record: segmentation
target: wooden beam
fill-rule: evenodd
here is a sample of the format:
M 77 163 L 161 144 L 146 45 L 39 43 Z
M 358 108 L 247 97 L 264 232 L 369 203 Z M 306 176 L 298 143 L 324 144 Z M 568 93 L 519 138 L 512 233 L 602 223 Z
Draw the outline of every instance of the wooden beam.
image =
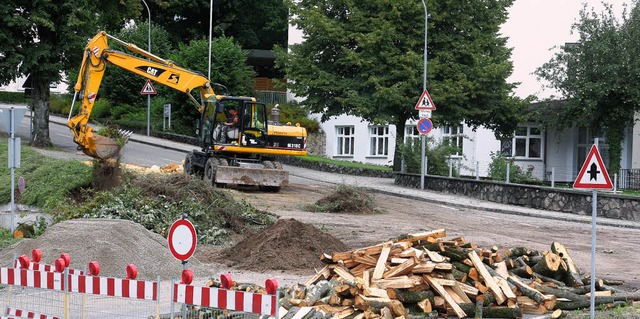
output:
M 391 248 L 392 243 L 391 242 L 388 242 L 384 243 L 379 257 L 376 264 L 372 277 L 373 280 L 380 279 L 382 278 L 384 273 L 386 269 L 386 264 Z
M 443 287 L 429 275 L 423 275 L 425 279 L 438 294 L 443 297 L 455 313 L 458 318 L 463 318 L 467 315 L 460 307 Z
M 470 259 L 479 273 L 483 278 L 485 283 L 495 297 L 498 305 L 503 304 L 507 299 L 502 290 L 495 281 L 489 272 L 484 265 L 475 251 L 471 251 L 468 255 Z

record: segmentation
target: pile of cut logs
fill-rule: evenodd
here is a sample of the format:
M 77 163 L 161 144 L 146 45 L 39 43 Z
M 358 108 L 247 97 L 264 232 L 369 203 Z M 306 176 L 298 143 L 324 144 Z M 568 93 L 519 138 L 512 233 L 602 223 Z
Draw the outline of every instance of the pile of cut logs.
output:
M 432 231 L 409 234 L 395 240 L 350 251 L 324 254 L 320 257 L 327 265 L 302 284 L 297 284 L 284 290 L 281 300 L 280 319 L 354 318 L 359 319 L 408 319 L 414 315 L 438 317 L 438 315 L 483 318 L 520 318 L 524 314 L 551 314 L 551 318 L 559 318 L 565 315 L 562 311 L 590 307 L 590 279 L 582 276 L 574 264 L 567 250 L 562 244 L 554 242 L 549 251 L 536 251 L 521 247 L 501 250 L 496 247 L 481 249 L 461 237 L 445 240 L 446 232 L 443 228 Z M 597 280 L 596 303 L 609 305 L 638 299 L 633 296 L 613 295 L 617 291 L 610 286 L 622 284 L 621 282 Z

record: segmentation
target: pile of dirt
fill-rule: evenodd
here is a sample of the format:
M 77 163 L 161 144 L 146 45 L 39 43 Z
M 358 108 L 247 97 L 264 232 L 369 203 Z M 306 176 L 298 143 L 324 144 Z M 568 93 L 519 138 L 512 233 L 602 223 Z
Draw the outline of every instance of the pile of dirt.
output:
M 282 219 L 275 224 L 255 234 L 248 236 L 233 247 L 225 249 L 221 254 L 222 262 L 229 266 L 257 271 L 278 270 L 305 270 L 323 267 L 320 257 L 322 253 L 329 253 L 339 251 L 346 251 L 350 248 L 336 238 L 318 229 L 311 225 L 300 222 L 294 219 Z
M 126 266 L 131 263 L 137 266 L 139 280 L 155 280 L 159 277 L 165 280 L 180 276 L 182 268 L 181 262 L 174 257 L 169 250 L 167 240 L 160 235 L 146 229 L 141 225 L 128 220 L 110 219 L 75 219 L 58 223 L 49 227 L 45 233 L 37 238 L 22 240 L 0 251 L 0 265 L 10 267 L 14 256 L 26 255 L 30 257 L 32 249 L 41 249 L 43 256 L 41 263 L 53 265 L 56 259 L 63 253 L 69 253 L 71 261 L 70 268 L 85 270 L 90 261 L 98 261 L 100 265 L 100 275 L 109 277 L 126 278 Z M 205 275 L 211 272 L 198 261 L 191 257 L 189 261 L 189 266 L 197 274 Z
M 314 204 L 306 207 L 311 211 L 319 212 L 340 213 L 367 214 L 371 214 L 379 212 L 376 208 L 376 204 L 372 196 L 363 188 L 342 184 L 337 186 L 335 191 L 320 199 Z

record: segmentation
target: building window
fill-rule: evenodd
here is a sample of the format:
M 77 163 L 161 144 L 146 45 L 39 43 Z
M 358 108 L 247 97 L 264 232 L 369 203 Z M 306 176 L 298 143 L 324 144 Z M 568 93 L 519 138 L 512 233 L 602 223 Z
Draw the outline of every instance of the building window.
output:
M 442 134 L 442 143 L 447 146 L 451 146 L 455 148 L 455 151 L 450 155 L 455 156 L 463 156 L 463 142 L 464 138 L 463 131 L 463 126 L 448 126 L 442 128 L 443 133 Z
M 409 145 L 414 145 L 419 142 L 421 137 L 419 132 L 418 132 L 416 124 L 407 124 L 405 127 L 404 144 Z
M 337 155 L 341 156 L 348 155 L 350 156 L 354 155 L 354 126 L 336 126 L 337 134 Z
M 369 128 L 370 134 L 370 155 L 375 156 L 388 156 L 389 136 L 389 126 L 372 126 Z
M 502 141 L 501 149 L 502 149 L 504 155 L 522 158 L 538 159 L 542 158 L 542 134 L 540 129 L 535 126 L 518 126 L 515 132 L 515 137 L 511 140 Z

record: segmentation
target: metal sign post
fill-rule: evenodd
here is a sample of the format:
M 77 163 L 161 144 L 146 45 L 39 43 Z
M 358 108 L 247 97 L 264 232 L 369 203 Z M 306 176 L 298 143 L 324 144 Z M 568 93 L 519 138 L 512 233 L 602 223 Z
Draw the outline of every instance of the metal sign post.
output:
M 592 225 L 591 230 L 592 234 L 591 251 L 591 271 L 590 304 L 590 318 L 595 319 L 595 294 L 596 260 L 596 250 L 597 202 L 597 189 L 612 189 L 613 186 L 603 161 L 597 147 L 599 139 L 595 137 L 594 143 L 573 185 L 573 188 L 582 189 L 592 189 Z
M 15 169 L 20 168 L 21 156 L 21 139 L 15 137 L 16 125 L 21 122 L 27 110 L 25 107 L 11 107 L 9 108 L 0 108 L 0 131 L 7 131 L 11 134 L 8 140 L 8 168 L 10 168 L 11 180 L 11 224 L 10 228 L 12 233 L 14 232 L 15 206 Z

